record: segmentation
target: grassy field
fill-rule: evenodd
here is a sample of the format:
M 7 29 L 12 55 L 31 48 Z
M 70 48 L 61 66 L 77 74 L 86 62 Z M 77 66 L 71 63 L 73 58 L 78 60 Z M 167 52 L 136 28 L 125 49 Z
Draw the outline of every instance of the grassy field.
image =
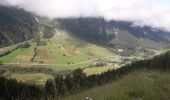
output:
M 85 91 L 76 95 L 66 97 L 62 100 L 85 100 L 86 97 L 89 97 L 93 99 L 91 100 L 170 100 L 170 73 L 166 72 L 154 71 L 139 71 L 131 73 L 123 78 L 106 85 L 99 87 L 97 87 L 87 91 Z
M 102 58 L 105 57 L 116 55 L 105 48 L 106 47 L 99 46 L 92 44 L 89 43 L 79 39 L 75 37 L 71 36 L 67 33 L 62 31 L 59 31 L 55 36 L 50 39 L 46 39 L 42 40 L 47 42 L 47 46 L 38 46 L 38 54 L 36 58 L 35 56 L 35 60 L 40 61 L 42 61 L 47 64 L 62 64 L 73 63 L 77 63 L 89 60 Z
M 71 64 L 79 64 L 72 69 L 78 68 L 83 65 L 77 63 L 87 62 L 87 64 L 89 63 L 88 61 L 97 59 L 104 58 L 112 56 L 116 56 L 116 54 L 115 54 L 104 47 L 89 43 L 74 36 L 72 36 L 66 32 L 65 31 L 57 30 L 55 36 L 54 36 L 51 38 L 47 39 L 41 38 L 41 43 L 42 41 L 48 44 L 46 45 L 37 46 L 37 50 L 36 51 L 37 53 L 35 57 L 34 58 L 35 61 L 40 63 L 43 64 L 68 64 L 68 66 Z M 31 43 L 31 46 L 28 48 L 19 48 L 15 50 L 6 56 L 0 57 L 0 61 L 1 61 L 6 64 L 9 63 L 13 63 L 20 62 L 20 64 L 32 64 L 32 62 L 30 62 L 31 57 L 32 58 L 36 44 L 35 43 Z M 65 69 L 69 68 L 70 69 L 69 67 L 64 68 L 62 67 L 57 68 L 60 69 Z M 54 69 L 57 69 L 55 66 Z
M 4 63 L 13 63 L 19 61 L 21 61 L 21 63 L 23 59 L 23 62 L 30 62 L 28 61 L 27 60 L 31 58 L 34 52 L 34 49 L 36 45 L 35 42 L 34 44 L 33 42 L 29 48 L 19 48 L 7 55 L 2 57 L 0 57 L 0 61 L 2 61 Z
M 54 77 L 52 76 L 47 74 L 37 73 L 24 74 L 14 73 L 6 73 L 2 76 L 9 78 L 15 79 L 19 81 L 21 81 L 28 84 L 34 84 L 42 86 L 44 86 L 47 79 L 51 79 Z
M 116 69 L 116 67 L 112 66 L 105 66 L 103 67 L 97 67 L 87 68 L 84 70 L 84 74 L 85 72 L 87 76 L 95 74 L 100 74 L 109 70 Z
M 69 35 L 67 32 L 63 31 L 58 31 L 55 36 L 49 39 L 40 38 L 42 42 L 43 41 L 47 43 L 47 45 L 36 46 L 36 43 L 29 43 L 32 45 L 28 48 L 19 48 L 15 50 L 6 56 L 0 57 L 0 61 L 9 66 L 26 67 L 35 67 L 49 68 L 56 71 L 70 70 L 74 70 L 80 68 L 86 68 L 91 63 L 90 61 L 97 59 L 109 57 L 113 56 L 117 56 L 116 55 L 104 47 L 89 43 L 73 36 Z M 32 73 L 19 74 L 21 73 L 12 73 L 8 72 L 10 73 L 5 73 L 5 77 L 11 78 L 15 78 L 19 81 L 24 81 L 22 82 L 33 84 L 44 85 L 44 83 L 47 79 L 52 78 L 52 76 L 44 74 L 38 73 L 30 74 Z M 38 62 L 38 63 L 29 62 L 33 56 L 35 47 L 37 48 L 36 51 L 37 52 L 35 58 L 34 56 L 34 60 Z M 106 71 L 111 68 L 107 67 L 102 67 L 104 68 L 100 68 L 96 71 L 99 73 Z M 95 69 L 86 69 L 92 71 L 87 71 L 88 73 L 87 74 L 89 75 L 94 73 L 95 72 L 92 72 L 98 68 L 93 68 Z M 15 63 L 20 62 L 19 65 Z

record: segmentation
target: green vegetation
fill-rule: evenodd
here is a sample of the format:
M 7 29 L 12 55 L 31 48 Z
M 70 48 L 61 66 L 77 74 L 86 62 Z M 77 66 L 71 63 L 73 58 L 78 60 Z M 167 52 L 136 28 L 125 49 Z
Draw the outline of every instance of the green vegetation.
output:
M 24 11 L 24 10 L 13 7 L 6 7 L 1 5 L 0 8 L 0 39 L 0 48 L 3 47 L 11 45 L 25 41 L 33 38 L 34 32 L 35 30 L 36 32 L 37 23 L 34 18 L 33 18 L 31 13 Z
M 63 95 L 76 93 L 93 87 L 99 86 L 112 81 L 115 80 L 117 80 L 123 77 L 128 74 L 136 71 L 137 70 L 141 71 L 142 70 L 150 71 L 152 72 L 154 70 L 163 71 L 165 72 L 170 70 L 169 63 L 170 56 L 170 52 L 168 52 L 162 55 L 158 56 L 157 56 L 151 59 L 147 59 L 139 61 L 133 62 L 132 64 L 123 66 L 123 67 L 116 70 L 110 70 L 101 74 L 86 76 L 85 73 L 83 73 L 81 69 L 80 69 L 73 71 L 72 76 L 71 75 L 67 75 L 64 77 L 63 77 L 59 75 L 56 77 L 54 83 L 48 83 L 53 81 L 47 81 L 49 82 L 45 84 L 48 86 L 50 85 L 48 84 L 53 84 L 50 89 L 49 87 L 46 91 L 51 91 L 52 94 L 48 94 L 55 98 L 57 94 L 57 96 Z M 139 93 L 140 94 L 140 89 L 139 91 L 137 89 L 137 98 L 138 98 Z M 144 96 L 145 97 L 144 91 L 142 91 L 142 92 L 141 95 Z M 146 89 L 146 91 L 150 91 L 152 89 Z M 136 93 L 132 94 L 133 97 L 134 95 L 135 97 Z M 143 86 L 145 83 L 145 82 L 141 85 Z M 151 83 L 149 86 L 152 85 Z M 151 98 L 153 97 L 148 96 Z M 146 85 L 148 85 L 147 82 Z M 141 88 L 143 87 L 138 87 Z M 159 97 L 162 98 L 164 97 Z M 76 84 L 75 82 L 76 80 Z M 142 93 L 144 94 L 142 95 Z M 154 93 L 153 95 L 155 95 Z
M 34 84 L 40 86 L 44 86 L 46 81 L 49 79 L 53 79 L 52 75 L 45 74 L 41 73 L 31 73 L 27 74 L 15 73 L 4 73 L 3 76 L 7 78 L 15 79 L 20 82 L 21 80 L 23 83 L 30 84 Z
M 61 27 L 66 30 L 70 32 L 72 34 L 79 37 L 80 38 L 86 40 L 90 42 L 98 43 L 113 47 L 120 49 L 118 48 L 128 49 L 130 53 L 130 49 L 135 49 L 136 47 L 149 48 L 159 49 L 166 46 L 168 44 L 170 35 L 166 33 L 168 33 L 169 32 L 161 31 L 152 31 L 154 30 L 150 27 L 142 27 L 144 28 L 138 27 L 132 27 L 130 26 L 134 23 L 123 21 L 106 21 L 102 18 L 70 18 L 66 19 L 58 19 L 57 22 L 59 22 Z
M 161 31 L 163 35 L 158 35 L 150 29 L 143 28 L 144 32 L 137 28 L 132 28 L 129 23 L 115 22 L 106 22 L 103 18 L 95 19 L 97 18 L 62 19 L 57 22 L 50 21 L 45 18 L 34 18 L 33 15 L 21 9 L 13 7 L 12 8 L 8 7 L 0 6 L 0 48 L 0 73 L 0 95 L 0 99 L 5 100 L 26 100 L 24 99 L 33 100 L 37 100 L 41 99 L 48 100 L 58 99 L 71 100 L 82 100 L 91 98 L 98 100 L 153 100 L 170 100 L 170 73 L 169 75 L 170 68 L 170 52 L 160 55 L 150 59 L 145 59 L 133 62 L 120 68 L 116 68 L 113 66 L 108 66 L 106 65 L 121 62 L 121 64 L 127 63 L 128 59 L 126 56 L 138 59 L 146 58 L 155 53 L 156 49 L 163 47 L 169 40 L 161 36 L 170 36 Z M 105 64 L 105 59 L 115 56 L 115 60 L 110 60 L 110 63 Z M 118 55 L 122 55 L 124 58 L 123 62 L 119 61 Z M 159 43 L 155 42 L 159 39 Z M 146 35 L 144 31 L 146 31 Z
M 78 68 L 82 69 L 86 68 L 88 64 L 81 64 L 77 65 L 72 65 L 58 66 L 45 66 L 43 67 L 47 68 L 57 71 L 62 71 L 73 70 L 80 69 Z
M 113 82 L 106 85 L 94 88 L 87 91 L 85 91 L 76 95 L 66 97 L 62 100 L 84 100 L 88 97 L 93 99 L 94 100 L 169 100 L 170 98 L 169 93 L 170 95 L 170 73 L 168 72 L 154 71 L 156 70 L 149 71 L 145 70 L 143 71 L 139 70 L 137 71 L 136 71 L 127 75 L 123 78 Z
M 55 32 L 53 29 L 53 28 L 45 26 L 44 27 L 43 34 L 44 32 L 43 37 L 44 38 L 50 38 L 54 36 Z
M 13 74 L 13 73 L 18 74 L 34 74 L 39 73 L 46 74 L 54 76 L 57 76 L 58 74 L 63 75 L 69 74 L 73 71 L 69 70 L 67 70 L 57 71 L 55 69 L 55 71 L 49 68 L 46 68 L 39 66 L 34 67 L 36 66 L 33 67 L 29 66 L 24 66 L 23 68 L 23 65 L 19 67 L 20 66 L 13 66 L 9 65 L 11 66 L 6 66 L 2 65 L 1 67 L 0 65 L 0 75 Z
M 35 61 L 42 62 L 45 64 L 66 64 L 71 65 L 69 64 L 74 64 L 82 62 L 86 62 L 93 59 L 98 59 L 107 57 L 112 56 L 116 55 L 115 54 L 105 48 L 106 47 L 99 46 L 92 44 L 89 43 L 79 39 L 75 37 L 70 35 L 66 32 L 59 29 L 58 29 L 56 33 L 52 38 L 48 39 L 43 39 L 40 41 L 46 41 L 47 45 L 38 46 L 37 49 L 37 54 L 35 58 Z
M 87 76 L 95 74 L 102 74 L 103 72 L 107 72 L 108 70 L 112 70 L 117 68 L 113 66 L 105 66 L 103 67 L 98 67 L 86 68 L 84 71 L 84 72 Z
M 1 89 L 0 95 L 0 99 L 3 100 L 12 100 L 12 99 L 23 100 L 27 99 L 30 100 L 35 100 L 40 99 L 40 98 L 42 94 L 42 90 L 40 90 L 40 88 L 34 85 L 30 85 L 20 82 L 18 82 L 14 79 L 7 79 L 3 77 L 0 77 L 0 91 Z
M 4 99 L 5 98 L 11 99 L 12 98 L 18 99 L 21 97 L 26 98 L 29 94 L 30 98 L 35 98 L 35 95 L 29 93 L 33 90 L 38 94 L 36 94 L 36 98 L 44 98 L 44 99 L 48 98 L 53 100 L 54 99 L 66 99 L 62 97 L 64 97 L 68 95 L 75 94 L 88 89 L 106 84 L 106 83 L 110 83 L 114 84 L 113 88 L 109 88 L 112 90 L 108 90 L 108 94 L 104 94 L 104 99 L 109 100 L 113 98 L 122 99 L 141 99 L 148 100 L 153 99 L 160 100 L 165 99 L 169 100 L 169 95 L 168 95 L 170 91 L 169 84 L 170 80 L 169 79 L 169 75 L 170 68 L 169 66 L 170 52 L 167 52 L 167 53 L 157 56 L 151 59 L 147 59 L 139 61 L 133 62 L 132 64 L 126 65 L 116 70 L 110 70 L 101 74 L 86 76 L 86 74 L 80 69 L 72 71 L 70 74 L 60 75 L 61 74 L 56 75 L 54 79 L 50 79 L 46 81 L 45 87 L 42 87 L 38 89 L 35 87 L 30 88 L 26 91 L 24 87 L 31 86 L 29 85 L 22 85 L 22 83 L 19 83 L 14 80 L 9 81 L 12 83 L 8 84 L 7 84 L 9 80 L 3 79 L 5 78 L 0 78 L 0 80 L 2 84 L 1 88 L 0 98 Z M 16 94 L 13 94 L 13 91 L 20 86 L 25 86 L 21 89 L 24 89 L 24 92 L 26 96 L 21 96 L 22 92 L 22 90 L 17 91 Z M 89 95 L 95 98 L 93 99 L 98 98 L 96 94 L 92 95 L 93 94 Z M 71 100 L 77 98 L 75 97 L 70 97 Z M 117 90 L 117 92 L 115 92 L 113 89 Z M 110 91 L 114 93 L 111 95 Z M 101 93 L 99 89 L 99 94 Z M 6 91 L 11 91 L 9 92 L 4 92 Z M 82 93 L 83 97 L 84 99 L 84 95 Z M 10 87 L 11 88 L 6 88 L 6 87 Z M 82 99 L 79 96 L 78 98 Z
M 108 57 L 113 56 L 117 56 L 112 52 L 110 51 L 105 47 L 95 45 L 79 39 L 75 37 L 70 35 L 66 32 L 59 29 L 58 29 L 55 35 L 51 38 L 46 39 L 42 38 L 39 36 L 35 37 L 35 42 L 37 42 L 37 47 L 36 44 L 32 42 L 30 44 L 32 45 L 28 48 L 19 48 L 4 56 L 0 57 L 0 61 L 1 61 L 6 64 L 11 63 L 17 63 L 17 62 L 21 64 L 32 64 L 33 62 L 39 64 L 56 64 L 56 66 L 63 65 L 64 65 L 67 67 L 52 67 L 52 69 L 58 69 L 60 70 L 69 68 L 68 69 L 68 70 L 72 69 L 83 68 L 87 66 L 90 62 L 90 61 L 94 60 Z M 72 66 L 72 68 L 70 67 L 67 66 L 71 66 Z
M 32 43 L 30 47 L 28 48 L 19 48 L 15 50 L 7 55 L 2 57 L 0 57 L 0 61 L 2 61 L 4 63 L 16 63 L 17 61 L 21 62 L 19 61 L 28 62 L 30 61 L 28 60 L 31 59 L 34 53 L 34 49 L 36 45 L 35 43 Z M 26 61 L 27 59 L 28 61 Z
M 79 38 L 86 39 L 90 41 L 98 41 L 98 43 L 102 43 L 106 44 L 114 38 L 116 36 L 113 34 L 108 34 L 107 27 L 106 23 L 107 24 L 103 18 L 69 18 L 71 19 L 58 20 L 58 21 L 64 29 L 65 29 L 71 33 L 79 37 Z

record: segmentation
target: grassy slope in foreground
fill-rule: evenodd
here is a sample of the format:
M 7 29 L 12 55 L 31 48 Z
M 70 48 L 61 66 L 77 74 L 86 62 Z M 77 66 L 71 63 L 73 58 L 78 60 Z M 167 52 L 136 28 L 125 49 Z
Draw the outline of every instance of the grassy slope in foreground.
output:
M 91 89 L 92 90 L 85 91 L 76 95 L 70 96 L 64 99 L 65 100 L 85 100 L 86 97 L 89 97 L 93 99 L 94 100 L 170 100 L 170 95 L 169 97 L 170 91 L 170 73 L 166 72 L 154 71 L 138 71 L 131 73 L 126 76 L 123 78 L 117 81 L 115 81 L 107 85 Z

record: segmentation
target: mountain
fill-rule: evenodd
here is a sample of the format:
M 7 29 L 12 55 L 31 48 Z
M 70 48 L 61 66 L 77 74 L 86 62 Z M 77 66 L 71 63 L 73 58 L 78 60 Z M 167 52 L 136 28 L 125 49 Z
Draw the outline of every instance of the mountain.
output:
M 168 32 L 157 29 L 152 28 L 148 26 L 143 27 L 135 26 L 131 25 L 134 23 L 122 21 L 106 21 L 102 18 L 70 18 L 68 19 L 58 19 L 58 22 L 60 22 L 61 26 L 68 31 L 73 34 L 80 37 L 80 38 L 93 41 L 94 42 L 102 43 L 102 44 L 114 47 L 121 48 L 119 47 L 123 48 L 127 47 L 128 48 L 145 47 L 152 48 L 158 48 L 163 47 L 170 43 L 170 33 Z
M 32 14 L 21 9 L 19 9 L 15 7 L 10 7 L 0 6 L 0 47 L 8 46 L 14 44 L 28 40 L 32 38 L 33 38 L 33 32 L 36 28 L 36 23 L 37 23 Z
M 148 26 L 142 27 L 137 26 L 133 26 L 133 23 L 129 22 L 121 21 L 107 21 L 103 18 L 73 18 L 57 19 L 55 20 L 56 24 L 52 21 L 49 22 L 48 19 L 44 19 L 40 17 L 35 18 L 34 15 L 21 9 L 19 9 L 15 7 L 10 7 L 0 6 L 0 47 L 2 47 L 10 45 L 34 38 L 33 33 L 37 31 L 37 33 L 41 31 L 43 31 L 44 36 L 42 37 L 47 38 L 49 38 L 53 36 L 55 27 L 64 29 L 65 30 L 72 34 L 72 35 L 84 40 L 98 44 L 103 44 L 103 45 L 112 47 L 117 48 L 127 49 L 141 48 L 139 47 L 146 48 L 152 48 L 156 49 L 165 47 L 166 46 L 170 43 L 170 33 L 168 32 L 157 29 L 152 28 Z M 42 27 L 41 28 L 37 28 L 37 22 L 40 23 L 38 27 Z

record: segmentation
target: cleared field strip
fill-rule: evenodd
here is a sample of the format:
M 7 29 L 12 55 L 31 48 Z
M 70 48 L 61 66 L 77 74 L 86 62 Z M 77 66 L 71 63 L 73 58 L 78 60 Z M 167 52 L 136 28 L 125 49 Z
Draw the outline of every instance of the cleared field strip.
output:
M 106 66 L 102 67 L 98 67 L 86 68 L 84 71 L 85 74 L 86 72 L 86 75 L 89 75 L 87 76 L 95 74 L 100 74 L 109 70 L 117 69 L 117 67 L 115 66 Z

